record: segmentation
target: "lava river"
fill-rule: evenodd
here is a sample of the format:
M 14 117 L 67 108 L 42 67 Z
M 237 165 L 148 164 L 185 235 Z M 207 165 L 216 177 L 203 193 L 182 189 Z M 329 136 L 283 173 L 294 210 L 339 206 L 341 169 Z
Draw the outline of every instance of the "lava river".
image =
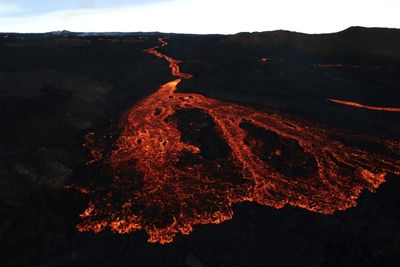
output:
M 176 88 L 182 79 L 191 79 L 191 75 L 180 72 L 179 61 L 160 53 L 159 49 L 168 43 L 160 38 L 160 46 L 145 50 L 150 54 L 164 59 L 168 62 L 175 79 L 163 85 L 156 91 L 125 112 L 120 122 L 120 131 L 110 149 L 102 149 L 102 140 L 96 140 L 92 133 L 88 135 L 86 146 L 90 149 L 93 157 L 91 163 L 104 168 L 111 180 L 103 186 L 89 186 L 80 188 L 89 198 L 88 208 L 81 214 L 82 221 L 77 226 L 79 231 L 99 232 L 108 229 L 123 234 L 141 230 L 147 232 L 149 242 L 170 243 L 177 234 L 189 234 L 196 224 L 220 223 L 233 217 L 232 207 L 235 203 L 250 201 L 276 208 L 281 208 L 287 205 L 303 208 L 313 212 L 328 214 L 345 210 L 356 205 L 357 198 L 364 189 L 374 191 L 383 183 L 388 172 L 400 175 L 399 156 L 400 142 L 365 136 L 346 134 L 331 128 L 283 115 L 266 113 L 253 108 L 210 98 L 197 94 L 176 92 Z M 213 150 L 213 144 L 205 146 L 206 141 L 188 137 L 202 131 L 208 132 L 223 149 L 215 149 L 216 156 L 207 156 L 205 149 Z M 376 152 L 368 150 L 351 141 L 361 139 L 380 148 Z M 196 117 L 198 122 L 190 120 Z

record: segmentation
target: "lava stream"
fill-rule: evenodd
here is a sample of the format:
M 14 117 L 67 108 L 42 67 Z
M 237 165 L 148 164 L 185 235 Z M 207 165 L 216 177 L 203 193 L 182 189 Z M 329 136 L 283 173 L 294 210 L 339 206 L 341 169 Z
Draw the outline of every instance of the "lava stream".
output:
M 392 107 L 384 107 L 365 105 L 361 104 L 357 102 L 347 101 L 343 100 L 331 99 L 327 99 L 327 100 L 338 104 L 350 106 L 360 108 L 372 110 L 381 111 L 396 112 L 400 112 L 400 108 Z
M 103 165 L 112 179 L 111 184 L 87 189 L 90 201 L 86 210 L 81 214 L 82 222 L 77 226 L 78 230 L 97 232 L 107 229 L 120 233 L 130 233 L 141 229 L 147 232 L 149 242 L 170 243 L 177 234 L 189 234 L 195 224 L 221 223 L 233 217 L 233 204 L 245 201 L 252 201 L 275 208 L 281 208 L 286 205 L 296 206 L 315 212 L 329 214 L 355 206 L 357 198 L 364 189 L 374 191 L 385 179 L 387 173 L 400 174 L 399 157 L 400 142 L 365 137 L 367 141 L 384 146 L 388 153 L 383 154 L 368 152 L 361 147 L 345 145 L 340 138 L 353 138 L 330 128 L 282 115 L 264 113 L 253 108 L 209 98 L 198 94 L 174 92 L 182 79 L 188 79 L 193 76 L 181 72 L 178 61 L 159 52 L 160 47 L 168 44 L 165 40 L 159 39 L 161 46 L 147 49 L 148 53 L 167 60 L 176 79 L 165 84 L 127 111 L 120 122 L 121 132 L 111 150 L 98 157 L 101 140 L 97 144 L 91 139 L 86 143 L 99 167 Z M 220 159 L 207 160 L 201 143 L 187 141 L 173 116 L 190 111 L 200 116 L 204 121 L 208 120 L 216 136 L 225 142 L 228 151 L 227 156 Z M 189 122 L 190 130 L 198 133 L 206 123 Z

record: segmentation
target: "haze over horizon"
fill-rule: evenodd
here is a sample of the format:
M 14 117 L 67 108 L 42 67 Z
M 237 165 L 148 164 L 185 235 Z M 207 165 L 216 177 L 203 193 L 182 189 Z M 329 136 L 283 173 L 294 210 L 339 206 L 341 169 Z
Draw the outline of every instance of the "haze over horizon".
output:
M 136 32 L 140 31 L 149 32 L 156 31 L 165 32 L 210 34 L 215 33 L 228 34 L 240 32 L 267 31 L 280 29 L 308 33 L 322 33 L 337 32 L 352 26 L 400 28 L 400 16 L 396 15 L 400 8 L 400 1 L 392 0 L 357 0 L 349 1 L 343 0 L 329 1 L 308 0 L 298 1 L 283 0 L 279 1 L 263 0 L 232 1 L 226 0 L 97 0 L 74 0 L 66 2 L 47 0 L 0 0 L 0 32 L 46 32 L 64 30 L 79 32 Z

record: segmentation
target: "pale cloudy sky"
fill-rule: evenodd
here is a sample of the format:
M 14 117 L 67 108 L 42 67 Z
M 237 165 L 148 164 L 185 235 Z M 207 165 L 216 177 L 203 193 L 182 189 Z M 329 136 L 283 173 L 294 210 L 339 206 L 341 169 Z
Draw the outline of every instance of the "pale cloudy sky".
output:
M 86 32 L 91 31 L 101 32 L 114 31 L 154 31 L 188 33 L 234 33 L 244 31 L 263 31 L 281 29 L 311 33 L 324 33 L 340 31 L 350 26 L 385 27 L 400 28 L 400 0 L 71 0 L 67 1 L 55 0 L 0 0 L 0 32 L 43 32 L 63 30 Z

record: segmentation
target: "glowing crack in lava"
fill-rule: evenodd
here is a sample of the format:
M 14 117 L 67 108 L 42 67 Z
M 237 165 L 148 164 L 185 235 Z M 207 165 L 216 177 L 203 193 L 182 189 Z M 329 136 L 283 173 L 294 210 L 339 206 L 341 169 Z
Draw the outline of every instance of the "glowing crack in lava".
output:
M 148 49 L 147 52 L 168 61 L 173 75 L 178 78 L 163 85 L 154 93 L 142 100 L 126 112 L 120 123 L 121 131 L 109 151 L 101 153 L 101 141 L 93 141 L 93 134 L 88 135 L 87 145 L 97 165 L 104 166 L 112 180 L 104 186 L 93 186 L 80 191 L 88 194 L 90 199 L 87 209 L 81 214 L 82 222 L 77 225 L 78 231 L 91 231 L 96 233 L 106 229 L 124 234 L 139 230 L 147 232 L 149 242 L 170 243 L 177 234 L 189 234 L 195 224 L 217 224 L 233 218 L 233 204 L 245 201 L 252 201 L 275 208 L 281 208 L 287 205 L 299 207 L 315 212 L 329 214 L 355 206 L 357 198 L 364 189 L 374 191 L 385 179 L 387 173 L 400 174 L 399 155 L 400 142 L 365 137 L 369 143 L 384 147 L 385 153 L 369 152 L 356 145 L 347 145 L 355 136 L 347 136 L 323 126 L 281 115 L 262 112 L 253 108 L 209 98 L 196 94 L 174 92 L 181 80 L 193 77 L 180 71 L 178 61 L 156 51 L 167 44 L 165 40 L 160 39 L 161 46 Z M 217 156 L 212 158 L 206 150 L 213 150 L 213 145 L 202 145 L 201 135 L 206 131 L 224 150 L 216 150 Z M 201 136 L 193 139 L 187 138 L 189 134 Z

